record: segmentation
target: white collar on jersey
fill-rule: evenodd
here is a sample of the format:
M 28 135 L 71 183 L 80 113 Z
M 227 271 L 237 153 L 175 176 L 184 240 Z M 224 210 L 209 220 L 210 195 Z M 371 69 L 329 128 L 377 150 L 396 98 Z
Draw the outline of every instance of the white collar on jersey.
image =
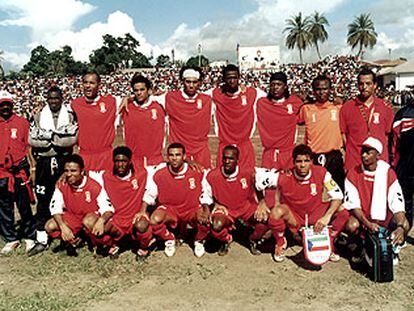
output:
M 168 166 L 169 171 L 174 177 L 175 178 L 183 178 L 185 173 L 188 171 L 188 163 L 185 162 L 183 165 L 182 169 L 178 172 L 177 173 L 172 171 L 169 165 Z
M 126 176 L 122 177 L 121 177 L 117 175 L 114 175 L 121 180 L 125 181 L 126 180 L 130 179 L 132 175 L 132 170 L 130 170 L 128 174 Z
M 221 171 L 224 177 L 229 181 L 234 181 L 237 176 L 239 172 L 239 166 L 236 166 L 235 172 L 233 172 L 233 173 L 229 175 L 225 174 L 223 167 L 222 166 Z
M 131 102 L 137 107 L 139 107 L 145 109 L 149 107 L 154 100 L 153 96 L 150 95 L 147 99 L 147 100 L 144 104 L 140 105 L 136 103 L 135 99 Z
M 86 103 L 92 105 L 97 105 L 98 101 L 101 99 L 101 95 L 98 94 L 96 98 L 91 102 L 89 102 L 87 101 L 85 96 L 84 95 L 85 101 Z
M 308 174 L 304 177 L 298 175 L 294 169 L 293 172 L 293 173 L 296 179 L 301 182 L 304 183 L 304 182 L 308 182 L 310 178 L 312 175 L 312 170 L 310 170 Z
M 370 177 L 374 177 L 376 172 L 376 170 L 372 171 L 366 170 L 363 165 L 362 163 L 361 165 L 362 170 L 364 174 L 365 175 Z
M 83 176 L 83 179 L 80 185 L 76 186 L 72 185 L 74 186 L 70 186 L 73 188 L 77 191 L 81 191 L 83 187 L 84 188 L 85 187 L 87 180 L 87 176 Z
M 187 100 L 195 100 L 198 94 L 199 94 L 198 92 L 192 97 L 191 97 L 184 92 L 184 90 L 180 90 L 183 98 Z

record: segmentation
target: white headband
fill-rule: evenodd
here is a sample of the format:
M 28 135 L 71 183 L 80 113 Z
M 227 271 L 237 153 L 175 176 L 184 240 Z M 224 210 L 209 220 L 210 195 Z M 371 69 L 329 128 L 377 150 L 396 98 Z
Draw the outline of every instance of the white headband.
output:
M 183 79 L 188 78 L 196 78 L 198 81 L 200 78 L 200 74 L 199 72 L 195 70 L 190 68 L 191 69 L 188 69 L 184 70 L 183 74 L 182 75 Z

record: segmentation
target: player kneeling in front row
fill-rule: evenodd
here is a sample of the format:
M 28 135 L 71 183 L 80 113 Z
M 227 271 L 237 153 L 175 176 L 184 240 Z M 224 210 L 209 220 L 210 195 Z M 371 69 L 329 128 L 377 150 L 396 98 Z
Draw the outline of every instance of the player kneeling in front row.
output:
M 128 147 L 123 146 L 113 149 L 113 170 L 92 175 L 105 189 L 114 208 L 114 211 L 108 211 L 100 216 L 96 214 L 89 214 L 84 222 L 88 224 L 87 229 L 92 239 L 102 252 L 102 255 L 106 255 L 106 250 L 111 258 L 117 258 L 119 251 L 119 241 L 127 235 L 131 235 L 132 239 L 138 242 L 139 246 L 137 254 L 137 260 L 146 258 L 149 254 L 148 248 L 152 238 L 152 232 L 149 223 L 149 215 L 145 213 L 136 217 L 140 209 L 146 183 L 147 175 L 147 171 L 143 168 L 135 169 L 132 163 L 132 152 Z
M 113 212 L 113 208 L 110 202 L 106 192 L 97 182 L 84 174 L 84 161 L 78 154 L 68 155 L 64 162 L 64 181 L 56 186 L 50 205 L 50 212 L 53 217 L 46 222 L 45 229 L 51 238 L 61 238 L 66 248 L 68 255 L 77 256 L 75 246 L 78 240 L 78 236 L 84 226 L 88 227 L 91 225 L 86 222 L 88 214 L 99 214 L 103 215 L 107 212 Z
M 204 242 L 207 236 L 209 229 L 209 210 L 202 207 L 199 202 L 201 190 L 202 173 L 192 170 L 186 162 L 185 147 L 179 143 L 171 143 L 167 149 L 167 165 L 156 171 L 152 178 L 148 178 L 146 191 L 144 195 L 141 214 L 146 213 L 148 205 L 156 205 L 157 207 L 150 217 L 153 234 L 158 238 L 165 241 L 165 254 L 169 257 L 174 255 L 176 248 L 175 235 L 168 229 L 173 229 L 180 225 L 179 228 L 185 228 L 189 225 L 196 230 L 194 248 L 194 252 L 197 257 L 201 257 L 205 253 Z
M 349 171 L 345 180 L 345 207 L 349 210 L 351 215 L 346 225 L 346 231 L 353 235 L 362 237 L 361 233 L 361 229 L 365 229 L 373 233 L 378 232 L 380 227 L 388 229 L 391 233 L 392 244 L 395 246 L 402 245 L 409 230 L 409 225 L 405 215 L 405 208 L 402 190 L 395 173 L 385 161 L 379 159 L 380 155 L 383 151 L 383 145 L 377 138 L 369 137 L 362 143 L 361 152 L 362 164 Z M 361 260 L 361 247 L 358 247 L 352 259 L 356 262 Z M 398 257 L 394 262 L 398 264 Z M 394 247 L 395 250 L 399 248 Z
M 211 235 L 223 243 L 219 250 L 218 254 L 222 256 L 228 253 L 229 246 L 232 241 L 232 236 L 229 231 L 234 227 L 234 223 L 238 220 L 255 228 L 250 237 L 250 249 L 253 254 L 260 254 L 256 248 L 257 241 L 261 239 L 264 234 L 268 229 L 266 222 L 270 211 L 267 207 L 260 192 L 256 193 L 254 185 L 254 172 L 247 169 L 241 169 L 238 164 L 239 162 L 239 149 L 232 145 L 227 145 L 222 152 L 222 166 L 207 173 L 203 181 L 203 193 L 200 200 L 205 209 L 213 205 L 211 217 Z M 261 199 L 259 205 L 257 198 Z
M 273 259 L 277 262 L 284 261 L 284 253 L 287 243 L 284 233 L 286 226 L 291 230 L 295 237 L 299 237 L 299 230 L 307 224 L 313 227 L 315 232 L 320 232 L 325 226 L 332 224 L 331 239 L 335 238 L 343 229 L 349 216 L 348 211 L 341 206 L 343 196 L 342 191 L 332 178 L 330 173 L 324 168 L 320 166 L 314 166 L 312 160 L 313 152 L 307 145 L 299 145 L 294 148 L 292 157 L 294 166 L 291 171 L 283 172 L 278 172 L 274 170 L 270 170 L 258 169 L 256 181 L 256 186 L 259 190 L 263 190 L 267 188 L 277 188 L 277 193 L 279 200 L 276 206 L 272 209 L 269 221 L 269 225 L 276 240 L 276 244 Z M 332 252 L 330 258 L 331 261 L 339 261 L 339 256 Z M 329 201 L 325 201 L 323 198 L 324 193 L 328 193 Z

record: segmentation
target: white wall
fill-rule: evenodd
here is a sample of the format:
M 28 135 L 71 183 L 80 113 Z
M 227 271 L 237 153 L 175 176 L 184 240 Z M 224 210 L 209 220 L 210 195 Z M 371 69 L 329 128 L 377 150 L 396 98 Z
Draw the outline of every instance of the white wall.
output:
M 397 74 L 396 79 L 396 89 L 400 91 L 401 90 L 407 89 L 407 86 L 412 85 L 410 86 L 414 85 L 414 72 L 412 73 L 403 73 Z

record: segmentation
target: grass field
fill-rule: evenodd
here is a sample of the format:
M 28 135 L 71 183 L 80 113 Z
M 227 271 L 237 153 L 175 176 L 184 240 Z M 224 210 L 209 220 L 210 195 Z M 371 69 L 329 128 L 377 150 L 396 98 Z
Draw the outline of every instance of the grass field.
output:
M 214 253 L 208 253 L 202 258 L 198 259 L 193 256 L 192 251 L 187 245 L 181 246 L 174 257 L 168 258 L 160 251 L 154 252 L 146 263 L 138 263 L 131 252 L 122 253 L 119 260 L 97 259 L 85 248 L 81 249 L 77 258 L 67 257 L 65 253 L 54 254 L 49 250 L 35 257 L 30 258 L 25 255 L 22 248 L 10 256 L 0 257 L 0 310 L 10 311 L 19 310 L 43 311 L 54 310 L 231 310 L 391 310 L 414 310 L 414 259 L 414 249 L 412 242 L 401 254 L 402 261 L 395 271 L 395 281 L 387 284 L 378 284 L 371 282 L 366 276 L 351 268 L 349 261 L 343 258 L 337 263 L 328 263 L 320 269 L 309 268 L 303 258 L 300 246 L 293 246 L 288 249 L 286 262 L 277 264 L 272 261 L 270 255 L 252 256 L 242 244 L 233 243 L 229 255 L 220 258 Z M 218 142 L 212 137 L 210 149 L 215 150 Z M 261 149 L 256 136 L 254 142 L 257 151 Z

